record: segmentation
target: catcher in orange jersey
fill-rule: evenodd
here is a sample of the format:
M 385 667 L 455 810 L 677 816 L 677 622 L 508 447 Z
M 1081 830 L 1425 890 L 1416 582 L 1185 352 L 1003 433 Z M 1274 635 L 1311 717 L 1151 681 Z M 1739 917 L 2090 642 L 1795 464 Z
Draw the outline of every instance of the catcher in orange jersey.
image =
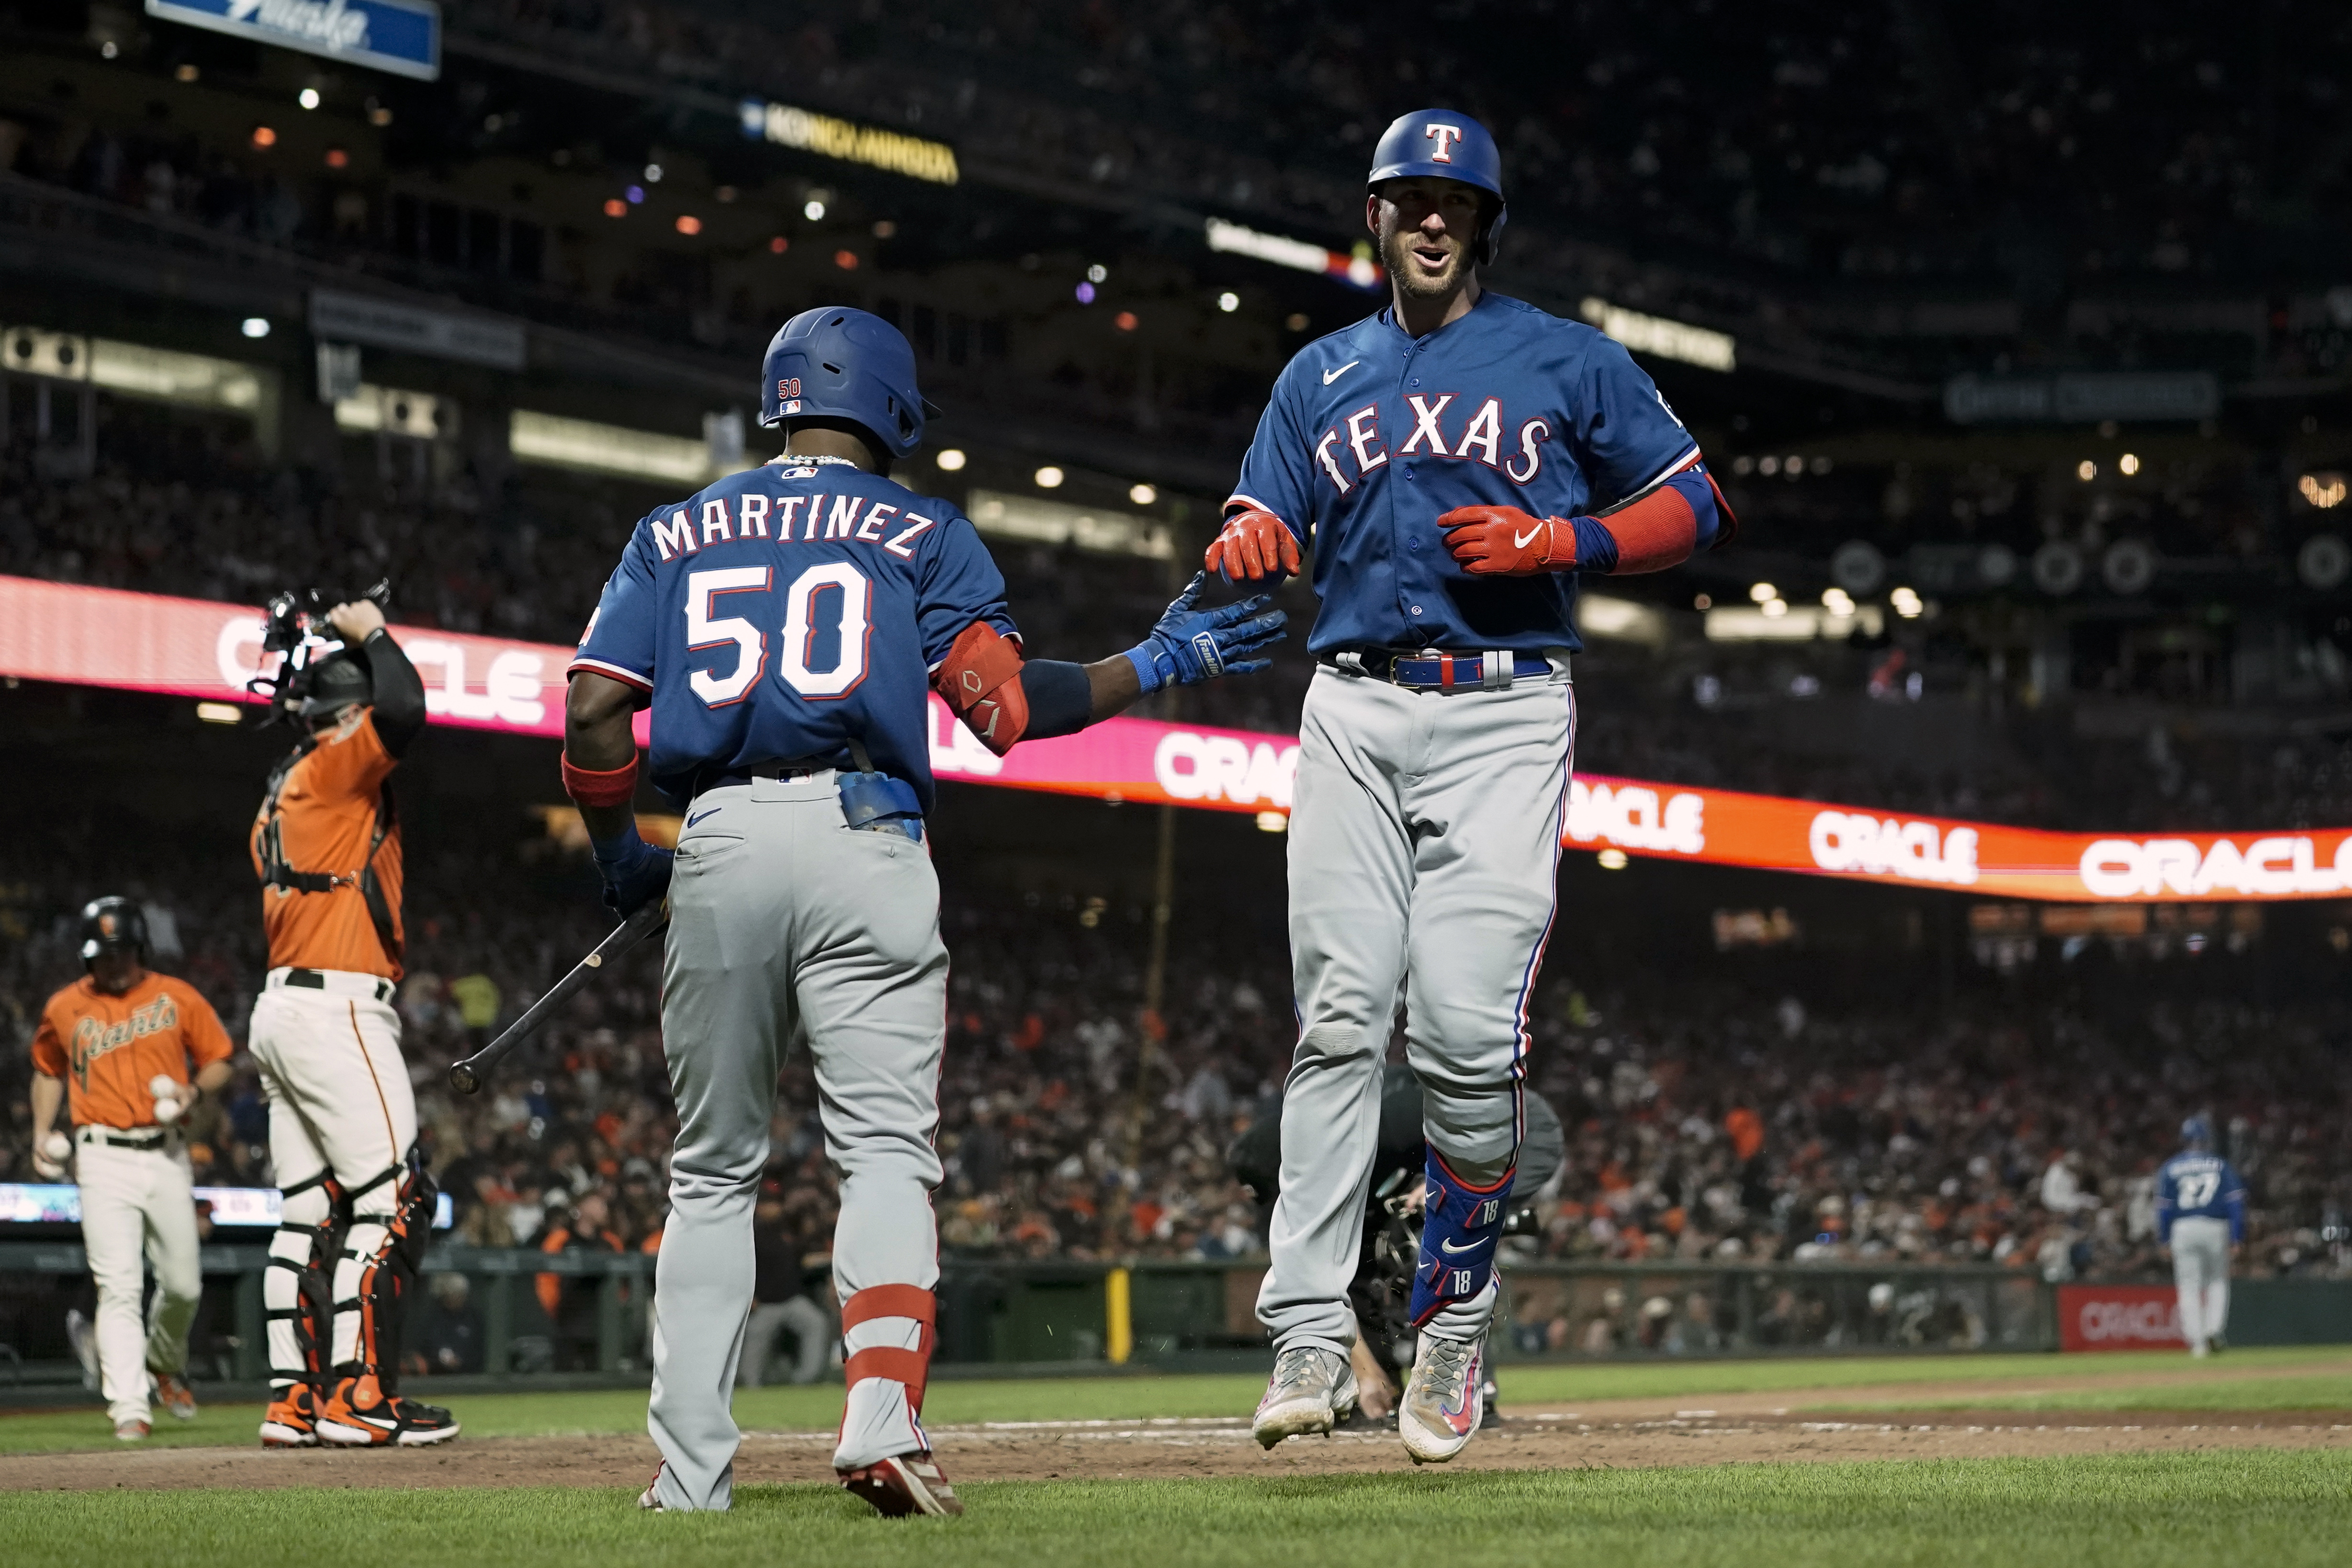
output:
M 96 1341 L 101 1386 L 119 1440 L 138 1441 L 151 1434 L 151 1397 L 182 1421 L 194 1418 L 196 1406 L 184 1379 L 188 1334 L 201 1290 L 191 1165 L 180 1126 L 198 1093 L 215 1091 L 229 1077 L 232 1045 L 213 1008 L 192 985 L 145 968 L 150 953 L 145 920 L 137 904 L 113 896 L 94 900 L 82 911 L 84 977 L 49 997 L 32 1041 L 35 1170 L 47 1180 L 63 1179 L 68 1159 L 78 1167 L 86 1254 L 98 1290 Z M 156 1272 L 157 1290 L 142 1330 L 142 1252 Z M 74 1129 L 70 1137 L 54 1127 L 62 1107 Z
M 424 1252 L 437 1193 L 416 1152 L 416 1111 L 391 997 L 402 973 L 402 843 L 387 779 L 426 721 L 422 681 L 372 602 L 338 605 L 325 618 L 342 647 L 303 670 L 296 716 L 307 736 L 272 774 L 250 835 L 271 964 L 254 1008 L 248 1039 L 269 1100 L 271 1157 L 284 1200 L 263 1289 L 273 1397 L 259 1429 L 265 1447 L 428 1445 L 454 1437 L 459 1428 L 448 1411 L 397 1394 L 399 1315 Z M 331 1328 L 321 1329 L 321 1298 L 331 1302 Z

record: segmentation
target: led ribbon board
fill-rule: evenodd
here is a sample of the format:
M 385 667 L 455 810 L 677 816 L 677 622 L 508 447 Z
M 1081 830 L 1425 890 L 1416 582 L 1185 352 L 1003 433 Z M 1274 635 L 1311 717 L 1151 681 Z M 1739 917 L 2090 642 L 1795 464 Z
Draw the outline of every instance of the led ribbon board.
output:
M 2352 828 L 2167 835 L 2063 833 L 1586 773 L 1571 782 L 1561 842 L 1568 847 L 2021 899 L 2092 903 L 2274 900 L 2352 896 Z M 211 701 L 250 701 L 244 682 L 263 669 L 261 612 L 250 607 L 0 576 L 0 677 L 178 694 Z M 1250 814 L 1289 811 L 1299 748 L 1296 737 L 1124 719 L 994 755 L 933 698 L 929 716 L 930 763 L 940 778 L 1128 802 L 1168 803 Z M 392 631 L 424 676 L 430 721 L 560 739 L 569 648 L 405 626 Z M 637 742 L 647 743 L 646 713 L 639 713 Z

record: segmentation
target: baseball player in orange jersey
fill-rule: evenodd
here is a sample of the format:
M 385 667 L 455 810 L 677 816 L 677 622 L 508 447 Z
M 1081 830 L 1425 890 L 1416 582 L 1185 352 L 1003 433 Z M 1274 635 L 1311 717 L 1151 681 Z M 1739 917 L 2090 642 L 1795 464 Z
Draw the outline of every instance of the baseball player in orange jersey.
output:
M 229 1075 L 233 1047 L 212 1006 L 187 983 L 146 970 L 150 951 L 143 915 L 129 899 L 96 900 L 83 910 L 85 978 L 58 991 L 46 1004 L 32 1043 L 34 1164 L 44 1179 L 63 1179 L 68 1158 L 78 1165 L 86 1253 L 98 1291 L 96 1339 L 101 1384 L 118 1439 L 135 1442 L 150 1435 L 151 1394 L 178 1419 L 193 1419 L 197 1407 L 184 1380 L 188 1331 L 201 1291 L 191 1166 L 179 1125 L 198 1092 L 215 1091 Z M 154 1268 L 158 1289 L 142 1331 L 142 1251 Z M 70 1140 L 53 1127 L 62 1106 L 75 1129 Z
M 253 1012 L 248 1042 L 269 1097 L 271 1156 L 284 1201 L 263 1289 L 273 1398 L 259 1429 L 265 1447 L 423 1445 L 448 1440 L 459 1428 L 448 1412 L 397 1394 L 400 1309 L 421 1260 L 437 1194 L 416 1152 L 417 1117 L 391 997 L 402 971 L 402 845 L 387 778 L 426 720 L 422 682 L 373 603 L 339 605 L 326 618 L 343 647 L 310 667 L 285 692 L 308 736 L 272 774 L 250 837 L 271 964 Z

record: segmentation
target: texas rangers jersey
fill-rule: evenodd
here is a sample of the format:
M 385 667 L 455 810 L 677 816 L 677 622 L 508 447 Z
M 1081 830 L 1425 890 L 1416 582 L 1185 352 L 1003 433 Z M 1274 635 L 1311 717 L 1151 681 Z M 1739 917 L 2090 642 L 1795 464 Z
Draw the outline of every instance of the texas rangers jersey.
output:
M 915 786 L 928 811 L 935 791 L 928 756 L 928 679 L 959 634 L 978 620 L 1014 637 L 1001 575 L 971 522 L 954 508 L 841 461 L 793 458 L 731 476 L 639 521 L 569 668 L 605 675 L 651 694 L 651 778 L 672 799 L 689 797 L 696 781 L 765 763 L 801 761 L 850 766 L 850 740 L 860 740 L 876 767 Z
M 2187 1218 L 2213 1218 L 2229 1222 L 2232 1241 L 2242 1240 L 2246 1191 L 2242 1179 L 2227 1160 L 2214 1153 L 2191 1152 L 2178 1154 L 2165 1163 L 2158 1173 L 2157 1190 L 2157 1215 L 2158 1240 L 2169 1243 L 2173 1222 Z
M 1307 643 L 1312 653 L 1361 646 L 1507 648 L 1520 654 L 1581 646 L 1571 625 L 1575 574 L 1472 578 L 1449 555 L 1434 521 L 1448 510 L 1474 504 L 1510 505 L 1539 517 L 1584 515 L 1642 493 L 1697 457 L 1696 443 L 1622 346 L 1595 330 L 1488 290 L 1464 317 L 1418 340 L 1408 335 L 1388 310 L 1307 346 L 1281 374 L 1244 461 L 1234 500 L 1269 510 L 1314 549 L 1313 579 L 1322 605 Z

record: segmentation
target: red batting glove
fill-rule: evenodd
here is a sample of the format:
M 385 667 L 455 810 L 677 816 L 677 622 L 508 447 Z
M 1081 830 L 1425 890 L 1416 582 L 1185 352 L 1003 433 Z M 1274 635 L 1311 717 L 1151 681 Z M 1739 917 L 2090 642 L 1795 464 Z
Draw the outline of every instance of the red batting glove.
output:
M 1300 571 L 1301 556 L 1297 538 L 1278 517 L 1265 510 L 1250 510 L 1233 514 L 1204 554 L 1204 566 L 1220 574 L 1227 582 L 1261 578 L 1275 573 L 1296 574 Z
M 1576 538 L 1570 519 L 1538 518 L 1516 508 L 1484 505 L 1454 509 L 1436 519 L 1450 553 L 1473 575 L 1522 576 L 1571 569 L 1576 563 Z

